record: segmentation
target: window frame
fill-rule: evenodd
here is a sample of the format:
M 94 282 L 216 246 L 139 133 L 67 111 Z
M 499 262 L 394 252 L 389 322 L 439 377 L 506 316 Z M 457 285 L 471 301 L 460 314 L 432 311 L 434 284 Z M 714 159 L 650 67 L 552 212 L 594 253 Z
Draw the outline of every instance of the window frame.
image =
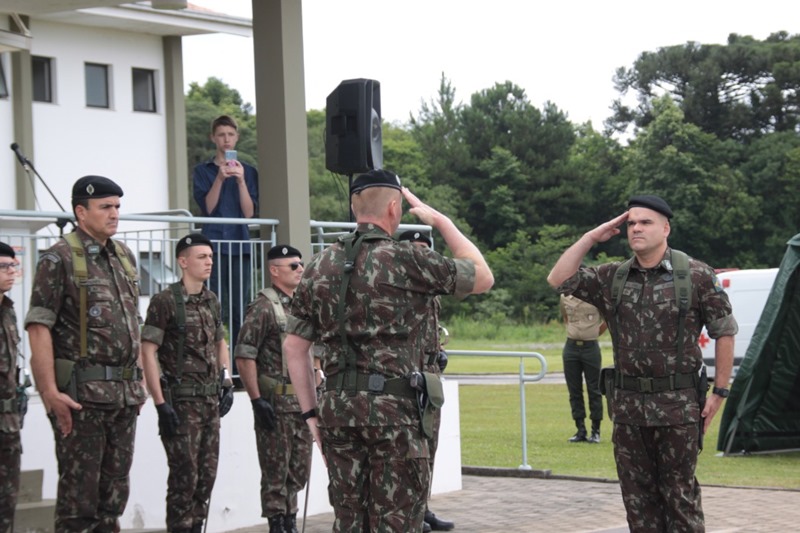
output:
M 111 109 L 111 66 L 106 64 L 91 62 L 88 61 L 84 63 L 84 70 L 86 107 L 95 109 Z M 100 68 L 104 74 L 103 79 L 103 90 L 105 103 L 90 103 L 90 88 L 89 69 L 91 68 Z
M 132 87 L 132 107 L 134 112 L 153 113 L 158 113 L 158 103 L 156 77 L 156 70 L 152 69 L 137 67 L 132 67 L 131 73 Z M 147 102 L 144 106 L 140 106 L 141 96 L 144 96 Z M 140 95 L 141 90 L 147 90 L 148 95 Z M 142 79 L 142 75 L 147 75 L 147 80 Z M 147 86 L 143 89 L 145 81 Z
M 51 103 L 55 103 L 54 77 L 54 58 L 45 56 L 31 56 L 31 67 L 33 91 L 32 99 L 34 102 Z M 37 79 L 38 70 L 37 65 L 42 65 L 41 73 L 43 79 Z M 37 97 L 37 91 L 43 92 L 43 94 Z M 39 87 L 40 83 L 45 85 Z

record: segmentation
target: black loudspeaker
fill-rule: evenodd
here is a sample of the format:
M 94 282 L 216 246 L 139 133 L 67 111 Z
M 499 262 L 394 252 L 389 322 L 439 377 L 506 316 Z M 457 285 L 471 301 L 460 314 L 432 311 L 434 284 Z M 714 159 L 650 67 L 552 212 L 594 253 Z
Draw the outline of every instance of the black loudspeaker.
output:
M 380 84 L 377 80 L 361 79 L 343 80 L 336 89 L 328 95 L 326 102 L 326 132 L 325 136 L 326 168 L 335 173 L 350 175 L 381 168 L 383 164 L 380 95 Z

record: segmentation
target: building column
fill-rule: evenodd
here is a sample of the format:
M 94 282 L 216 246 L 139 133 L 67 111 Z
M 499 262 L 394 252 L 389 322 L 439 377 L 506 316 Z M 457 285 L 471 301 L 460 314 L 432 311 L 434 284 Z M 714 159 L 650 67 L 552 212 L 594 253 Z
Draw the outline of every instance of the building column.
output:
M 166 124 L 168 204 L 169 209 L 190 209 L 189 197 L 188 159 L 185 100 L 183 84 L 182 38 L 178 36 L 164 36 L 163 41 L 164 71 L 164 104 Z
M 311 256 L 307 129 L 305 103 L 302 19 L 302 0 L 252 0 L 254 60 L 255 68 L 259 169 L 259 217 L 280 219 L 277 229 L 279 243 L 288 243 L 297 248 L 307 257 Z
M 32 109 L 33 101 L 33 91 L 31 55 L 29 50 L 20 50 L 11 53 L 11 96 L 13 120 L 13 131 L 14 139 L 28 159 L 35 164 Z M 36 179 L 32 174 L 31 179 L 22 166 L 15 163 L 16 209 L 23 210 L 35 210 L 35 189 Z M 10 17 L 10 25 L 15 31 L 19 31 L 14 21 Z M 24 24 L 28 24 L 28 17 L 23 17 Z

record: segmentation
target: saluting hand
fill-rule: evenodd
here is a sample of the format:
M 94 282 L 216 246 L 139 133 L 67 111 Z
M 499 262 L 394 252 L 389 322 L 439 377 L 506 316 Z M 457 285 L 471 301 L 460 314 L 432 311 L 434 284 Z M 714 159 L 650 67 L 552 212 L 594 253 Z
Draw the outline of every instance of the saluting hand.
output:
M 586 233 L 596 243 L 606 242 L 611 238 L 621 233 L 620 225 L 627 221 L 628 215 L 628 210 L 622 214 Z
M 435 227 L 435 218 L 444 216 L 441 213 L 429 206 L 423 202 L 407 188 L 403 187 L 401 192 L 410 206 L 409 212 L 416 216 L 423 223 Z

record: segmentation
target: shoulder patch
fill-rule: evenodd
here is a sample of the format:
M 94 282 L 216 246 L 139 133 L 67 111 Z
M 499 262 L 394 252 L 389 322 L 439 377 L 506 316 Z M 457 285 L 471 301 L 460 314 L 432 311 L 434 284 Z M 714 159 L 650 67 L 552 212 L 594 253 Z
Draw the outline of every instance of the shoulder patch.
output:
M 61 262 L 61 259 L 59 255 L 53 252 L 44 252 L 39 258 L 39 262 L 45 261 L 49 261 L 56 264 Z
M 713 282 L 714 288 L 716 292 L 721 292 L 724 290 L 720 281 L 716 274 L 713 274 Z

